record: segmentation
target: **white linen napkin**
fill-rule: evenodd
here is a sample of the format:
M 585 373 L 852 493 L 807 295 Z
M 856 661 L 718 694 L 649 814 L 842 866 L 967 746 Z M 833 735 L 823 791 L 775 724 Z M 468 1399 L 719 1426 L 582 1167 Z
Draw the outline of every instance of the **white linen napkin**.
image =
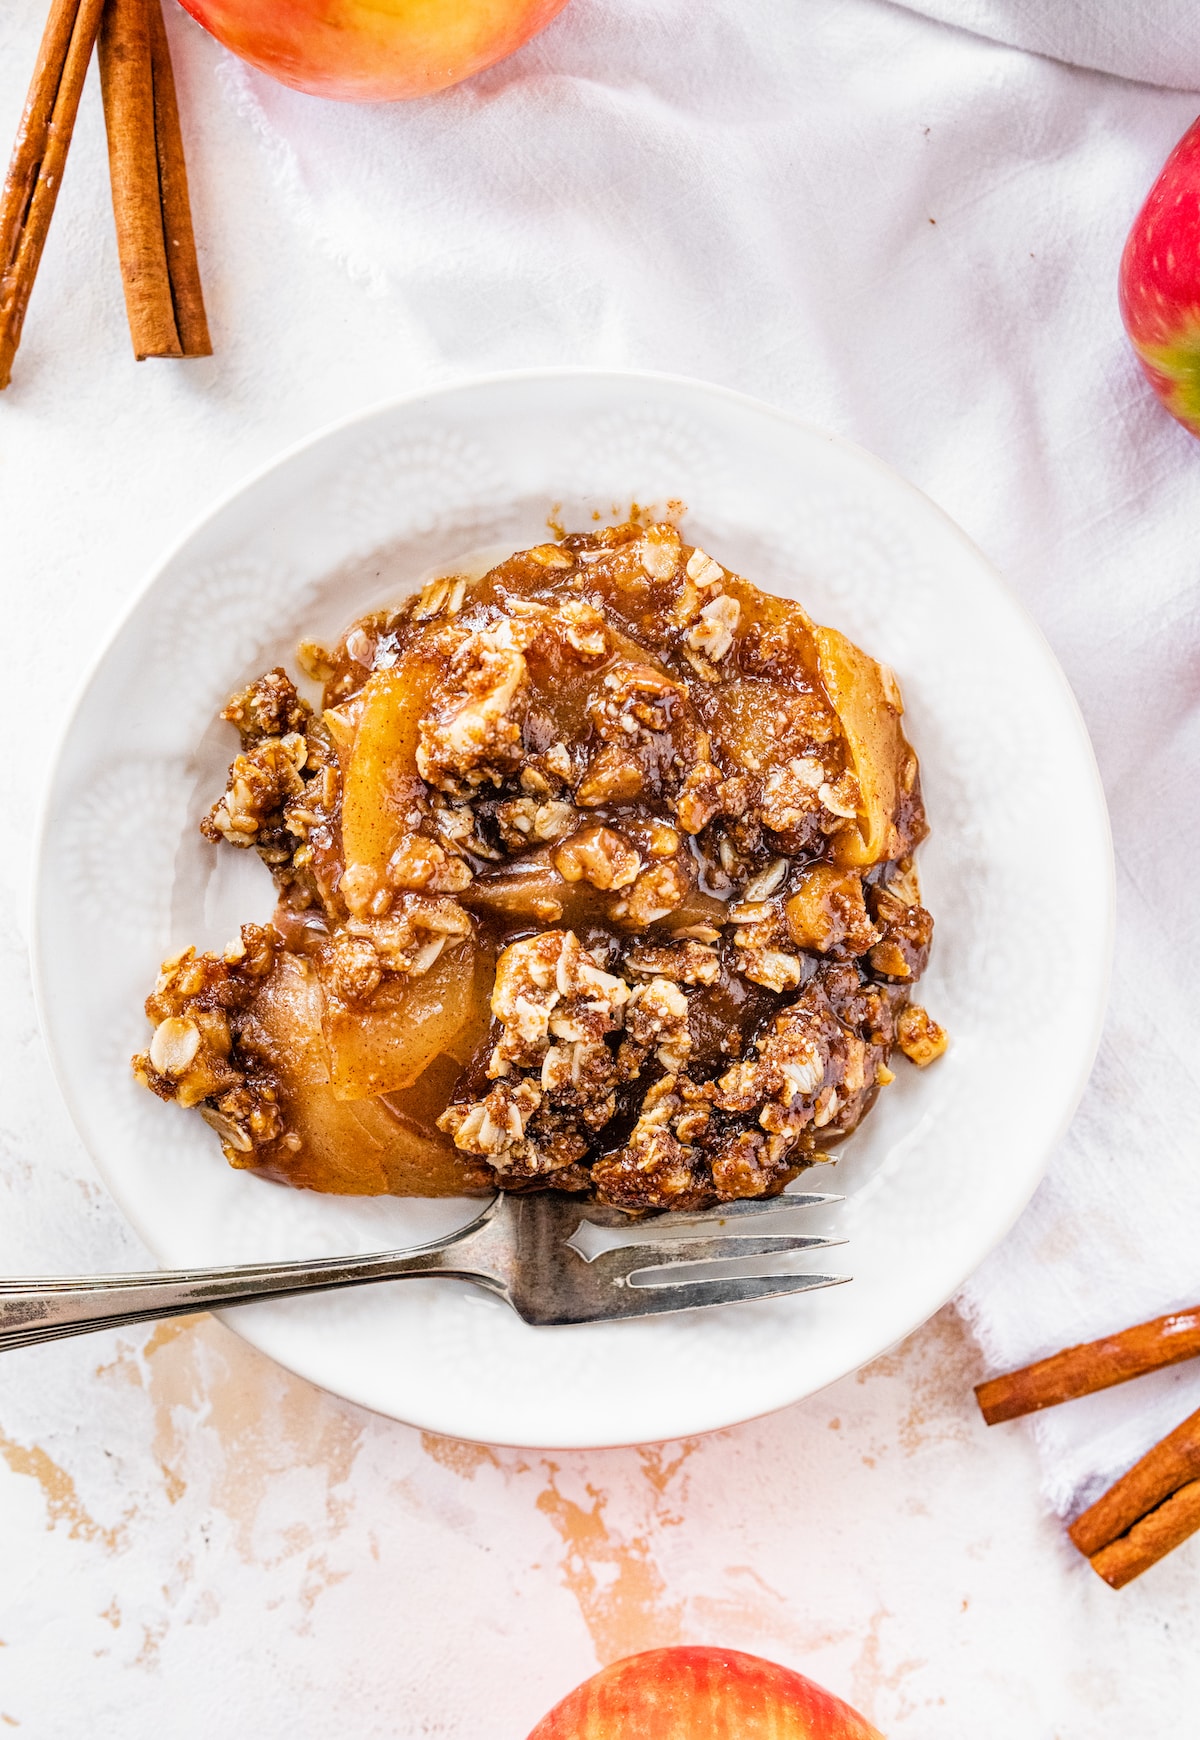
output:
M 1196 98 L 1062 64 L 1071 58 L 1200 88 L 1200 12 L 1180 0 L 1150 8 L 1005 0 L 931 0 L 926 7 L 962 29 L 877 0 L 705 0 L 579 0 L 518 56 L 444 96 L 403 106 L 343 107 L 299 96 L 227 59 L 219 75 L 303 230 L 347 271 L 346 321 L 360 296 L 388 298 L 395 322 L 387 385 L 554 360 L 667 368 L 736 385 L 859 440 L 932 493 L 1000 564 L 1052 641 L 1077 691 L 1095 741 L 1113 817 L 1119 884 L 1119 935 L 1110 1014 L 1094 1079 L 1043 1188 L 1015 1231 L 964 1289 L 960 1302 L 994 1371 L 1200 1296 L 1200 1027 L 1192 957 L 1200 932 L 1193 877 L 1200 860 L 1199 444 L 1165 417 L 1138 375 L 1116 314 L 1116 269 L 1127 227 L 1166 153 L 1200 106 Z M 1047 1497 L 1062 1511 L 1077 1507 L 1200 1400 L 1200 1370 L 1185 1369 L 1039 1419 Z M 1007 47 L 987 37 L 1010 37 L 1060 60 Z
M 989 38 L 1076 65 L 1179 90 L 1200 90 L 1200 29 L 1192 0 L 1153 0 L 1153 4 L 1131 4 L 1126 0 L 979 0 L 899 0 L 916 11 Z

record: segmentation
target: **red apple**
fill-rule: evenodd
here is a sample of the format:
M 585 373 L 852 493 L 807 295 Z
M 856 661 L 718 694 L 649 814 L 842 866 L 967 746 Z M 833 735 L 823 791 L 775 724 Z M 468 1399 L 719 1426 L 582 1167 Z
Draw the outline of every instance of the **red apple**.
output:
M 1119 285 L 1122 317 L 1142 367 L 1163 404 L 1190 431 L 1200 435 L 1200 124 L 1198 120 L 1176 145 L 1133 224 L 1122 256 Z
M 843 1702 L 799 1674 L 761 1658 L 729 1650 L 706 1647 L 681 1647 L 647 1652 L 614 1663 L 574 1690 L 537 1725 L 527 1740 L 883 1740 L 876 1729 Z
M 231 51 L 285 84 L 305 92 L 344 100 L 381 101 L 419 97 L 459 82 L 510 54 L 553 19 L 567 0 L 181 0 L 187 11 Z

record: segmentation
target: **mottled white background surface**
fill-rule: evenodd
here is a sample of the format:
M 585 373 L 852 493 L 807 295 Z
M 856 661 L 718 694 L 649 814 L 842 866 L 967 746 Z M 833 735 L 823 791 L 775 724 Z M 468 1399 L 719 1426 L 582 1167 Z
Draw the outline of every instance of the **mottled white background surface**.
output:
M 0 1264 L 7 1273 L 117 1268 L 144 1260 L 67 1123 L 36 1029 L 25 954 L 34 816 L 55 735 L 94 649 L 152 561 L 218 495 L 293 439 L 383 396 L 483 368 L 586 360 L 690 371 L 757 393 L 861 440 L 930 491 L 1010 573 L 1077 683 L 1110 789 L 1133 824 L 1155 798 L 1109 725 L 1125 644 L 1087 605 L 1096 576 L 1138 584 L 1139 525 L 1173 524 L 1156 562 L 1170 583 L 1152 624 L 1163 644 L 1161 684 L 1185 697 L 1193 652 L 1196 477 L 1189 440 L 1158 415 L 1138 386 L 1113 314 L 1111 272 L 1131 211 L 1197 100 L 1033 62 L 1025 103 L 955 100 L 959 35 L 908 19 L 890 75 L 852 72 L 861 33 L 900 31 L 893 9 L 855 0 L 812 7 L 831 77 L 779 189 L 779 227 L 768 236 L 722 235 L 741 250 L 735 271 L 705 282 L 675 283 L 652 228 L 635 238 L 655 276 L 652 314 L 634 322 L 609 259 L 603 297 L 563 318 L 553 272 L 535 299 L 494 254 L 488 318 L 462 319 L 463 257 L 420 256 L 410 279 L 348 274 L 328 236 L 306 224 L 216 48 L 180 16 L 171 17 L 216 355 L 210 363 L 134 365 L 129 358 L 107 196 L 98 92 L 89 87 L 14 386 L 0 401 L 0 556 L 7 697 L 0 863 Z M 519 1740 L 546 1706 L 604 1659 L 671 1640 L 726 1642 L 806 1669 L 861 1706 L 888 1734 L 920 1740 L 1116 1740 L 1186 1731 L 1200 1702 L 1200 1543 L 1115 1596 L 1078 1561 L 1039 1498 L 1039 1469 L 1024 1427 L 985 1433 L 969 1404 L 980 1358 L 949 1311 L 896 1354 L 790 1412 L 695 1443 L 595 1454 L 496 1453 L 426 1438 L 308 1389 L 206 1319 L 6 1356 L 0 1368 L 0 1725 L 45 1740 L 347 1736 Z M 580 64 L 573 19 L 630 50 L 617 79 L 673 97 L 674 62 L 737 49 L 732 37 L 629 34 L 615 0 L 578 0 L 543 40 L 446 110 L 467 154 L 476 119 L 523 81 L 603 78 L 611 63 Z M 1156 1033 L 1117 1025 L 1107 1043 L 1112 1093 L 1192 1090 L 1190 1068 L 1149 1043 Z M 888 273 L 872 269 L 851 201 L 831 197 L 820 165 L 832 159 L 891 189 Z M 0 14 L 0 121 L 14 126 L 41 24 L 42 0 L 19 0 Z M 1085 155 L 1105 171 L 1070 223 L 1024 196 L 1028 164 Z M 613 246 L 638 178 L 685 172 L 669 155 L 649 166 L 634 154 L 610 183 Z M 981 402 L 1011 406 L 1012 441 L 982 453 L 958 435 Z M 1079 358 L 1041 348 L 1040 332 L 1066 297 L 1079 312 Z M 1047 416 L 1036 382 L 1047 367 L 1079 369 L 1078 405 Z M 511 176 L 543 213 L 554 206 L 555 165 L 516 159 Z M 1009 315 L 986 350 L 963 354 L 972 309 L 998 297 Z M 970 47 L 997 91 L 1003 92 L 1013 50 Z M 1011 226 L 981 239 L 978 209 L 995 192 Z M 743 139 L 752 166 L 755 114 L 713 114 Z M 994 153 L 963 182 L 962 137 Z M 896 283 L 925 313 L 893 327 Z M 387 116 L 400 173 L 409 122 Z M 1138 1246 L 1114 1219 L 1114 1250 L 1131 1265 Z M 1182 698 L 1167 719 L 1182 744 L 1191 726 Z M 1055 128 L 1056 100 L 1069 88 L 1074 120 Z M 1072 485 L 1049 498 L 1039 486 L 1048 469 Z M 795 345 L 792 315 L 802 304 L 808 338 Z M 430 110 L 412 110 L 414 152 Z M 784 76 L 763 111 L 787 105 Z M 1101 1116 L 1081 1134 L 1104 1149 Z

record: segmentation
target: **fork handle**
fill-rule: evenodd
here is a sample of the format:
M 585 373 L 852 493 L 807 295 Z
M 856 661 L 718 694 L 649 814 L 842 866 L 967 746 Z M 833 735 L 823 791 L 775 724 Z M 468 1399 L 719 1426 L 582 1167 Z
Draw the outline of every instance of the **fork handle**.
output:
M 407 1277 L 434 1276 L 463 1279 L 499 1291 L 501 1283 L 487 1268 L 487 1228 L 492 1209 L 491 1203 L 481 1217 L 436 1243 L 411 1249 L 279 1263 L 80 1278 L 25 1278 L 0 1281 L 0 1351 L 88 1333 L 97 1330 L 234 1306 L 266 1298 L 278 1298 Z

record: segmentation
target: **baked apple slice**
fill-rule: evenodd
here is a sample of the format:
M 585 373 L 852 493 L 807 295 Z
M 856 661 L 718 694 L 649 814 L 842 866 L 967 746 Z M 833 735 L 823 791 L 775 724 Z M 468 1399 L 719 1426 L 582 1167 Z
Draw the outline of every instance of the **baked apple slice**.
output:
M 451 1196 L 487 1191 L 487 1175 L 435 1128 L 432 1118 L 423 1119 L 419 1101 L 412 1109 L 416 1116 L 379 1098 L 346 1099 L 333 1091 L 323 1028 L 324 1001 L 316 971 L 300 957 L 282 952 L 252 1009 L 270 1045 L 282 1119 L 299 1148 L 274 1144 L 256 1150 L 250 1168 L 286 1184 L 335 1194 Z M 452 1081 L 432 1084 L 435 1098 L 449 1093 Z M 462 1063 L 452 1058 L 443 1073 L 458 1074 Z
M 486 1024 L 487 990 L 480 1004 L 475 947 L 469 943 L 444 953 L 421 977 L 385 979 L 367 1003 L 347 1003 L 337 996 L 326 976 L 322 974 L 323 1004 L 321 1027 L 328 1055 L 328 1071 L 332 1095 L 338 1100 L 355 1101 L 398 1092 L 411 1086 L 443 1052 L 465 1059 L 473 1048 L 469 1040 Z
M 895 825 L 900 806 L 903 770 L 909 754 L 900 723 L 903 706 L 895 676 L 837 630 L 818 627 L 814 631 L 823 685 L 845 734 L 850 767 L 858 782 L 861 800 L 856 826 L 836 836 L 834 854 L 838 864 L 861 869 L 900 856 L 903 848 Z

